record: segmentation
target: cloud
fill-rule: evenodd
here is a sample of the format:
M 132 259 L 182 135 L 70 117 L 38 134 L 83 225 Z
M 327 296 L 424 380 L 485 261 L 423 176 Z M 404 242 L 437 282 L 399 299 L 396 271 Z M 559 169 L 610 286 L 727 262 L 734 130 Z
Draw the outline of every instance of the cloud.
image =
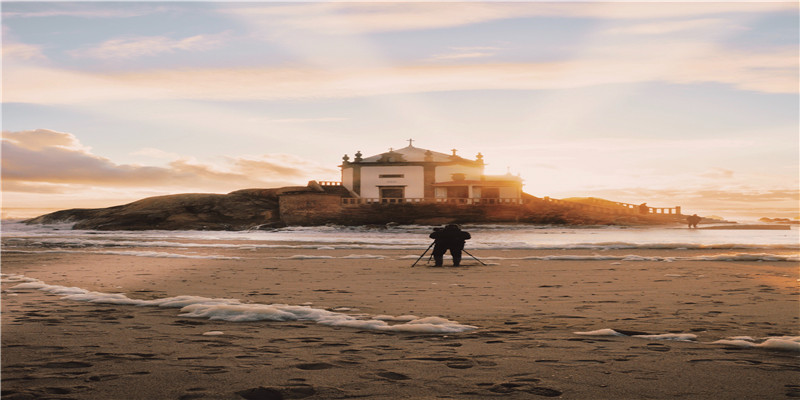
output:
M 499 3 L 495 2 L 385 3 L 335 3 L 264 5 L 240 7 L 221 7 L 218 12 L 238 17 L 254 26 L 264 26 L 271 32 L 284 32 L 288 30 L 309 31 L 330 35 L 357 35 L 369 33 L 414 30 L 437 29 L 489 22 L 504 19 L 533 17 L 554 18 L 566 17 L 611 20 L 642 19 L 696 18 L 723 13 L 749 14 L 765 12 L 796 10 L 796 5 L 788 3 L 772 3 L 704 2 L 700 3 L 632 2 L 577 3 L 567 2 L 515 2 Z
M 447 61 L 468 59 L 483 58 L 494 56 L 499 48 L 495 47 L 490 47 L 480 46 L 478 47 L 452 47 L 450 52 L 432 56 L 430 59 L 434 61 Z
M 11 42 L 7 40 L 2 43 L 2 56 L 4 60 L 37 61 L 42 61 L 47 59 L 44 55 L 40 46 L 28 44 Z
M 728 169 L 720 168 L 715 168 L 711 170 L 700 175 L 702 177 L 716 180 L 725 179 L 730 179 L 734 177 L 734 171 Z
M 80 144 L 78 140 L 73 134 L 44 129 L 36 129 L 38 130 L 18 131 L 19 132 L 5 131 L 2 132 L 2 137 L 4 141 L 9 141 L 22 148 L 33 151 L 39 151 L 50 147 L 80 151 L 88 151 L 88 149 Z
M 36 193 L 51 193 L 70 189 L 77 185 L 84 188 L 88 186 L 122 188 L 128 187 L 167 191 L 178 189 L 190 189 L 194 191 L 227 191 L 249 187 L 273 187 L 301 183 L 311 179 L 317 179 L 314 174 L 329 176 L 333 170 L 300 158 L 281 154 L 244 157 L 230 157 L 226 165 L 218 166 L 186 159 L 173 160 L 166 166 L 153 166 L 118 164 L 106 158 L 92 154 L 71 134 L 41 129 L 31 131 L 3 132 L 2 151 L 2 168 L 3 190 Z
M 126 3 L 124 8 L 119 6 L 122 3 L 110 5 L 102 5 L 102 3 L 84 2 L 51 2 L 37 5 L 36 7 L 28 7 L 23 1 L 16 4 L 10 3 L 3 4 L 2 18 L 41 18 L 64 17 L 87 18 L 128 18 L 164 12 L 174 9 L 174 7 L 168 7 L 161 5 L 146 4 L 138 5 L 134 3 Z
M 613 49 L 577 60 L 530 63 L 477 63 L 462 65 L 401 65 L 371 68 L 328 69 L 307 67 L 281 68 L 263 68 L 152 70 L 130 73 L 94 74 L 32 66 L 11 66 L 5 68 L 3 94 L 5 102 L 17 102 L 51 104 L 132 100 L 184 99 L 229 101 L 319 98 L 345 98 L 407 93 L 471 90 L 538 90 L 572 88 L 609 84 L 630 84 L 659 81 L 681 84 L 700 83 L 722 83 L 744 90 L 771 93 L 798 93 L 798 61 L 796 49 L 770 52 L 740 52 L 700 46 L 691 50 L 679 49 L 686 57 L 676 59 L 668 55 L 670 50 L 662 47 L 646 48 Z
M 93 47 L 71 51 L 70 55 L 76 58 L 115 59 L 130 59 L 148 56 L 153 56 L 164 53 L 172 53 L 178 51 L 207 51 L 221 46 L 230 35 L 228 31 L 220 34 L 208 35 L 197 35 L 180 39 L 173 39 L 163 36 L 145 36 L 111 39 Z
M 732 29 L 743 31 L 744 27 L 732 25 L 726 20 L 706 18 L 708 19 L 697 19 L 685 20 L 652 22 L 640 24 L 635 24 L 608 29 L 603 33 L 615 35 L 657 35 L 670 34 L 678 32 L 686 32 L 710 30 L 723 30 L 728 31 Z

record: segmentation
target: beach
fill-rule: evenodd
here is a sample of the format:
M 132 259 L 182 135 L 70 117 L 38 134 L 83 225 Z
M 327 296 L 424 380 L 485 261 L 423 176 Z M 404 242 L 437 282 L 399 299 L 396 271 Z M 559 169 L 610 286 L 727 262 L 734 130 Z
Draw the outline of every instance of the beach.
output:
M 503 238 L 508 231 L 498 227 L 494 235 L 479 230 L 460 267 L 430 268 L 427 254 L 412 268 L 428 242 L 421 229 L 390 233 L 359 232 L 348 238 L 345 230 L 324 233 L 311 229 L 276 237 L 148 235 L 128 237 L 83 232 L 77 242 L 69 242 L 70 232 L 4 234 L 2 262 L 2 398 L 136 399 L 523 398 L 607 399 L 674 398 L 721 399 L 800 397 L 798 318 L 798 255 L 792 237 L 782 243 L 706 243 L 699 237 L 678 245 L 598 239 L 588 244 L 582 240 L 529 247 Z M 561 234 L 588 235 L 588 230 Z

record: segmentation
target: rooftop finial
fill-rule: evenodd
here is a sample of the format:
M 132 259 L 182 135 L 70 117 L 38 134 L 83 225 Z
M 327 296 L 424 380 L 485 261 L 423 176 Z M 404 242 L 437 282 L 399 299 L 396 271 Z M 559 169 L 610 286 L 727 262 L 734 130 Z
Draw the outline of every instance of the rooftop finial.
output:
M 407 139 L 409 143 L 409 147 L 413 147 L 413 141 L 415 140 L 411 139 Z
M 456 156 L 457 149 L 453 148 L 455 149 L 451 149 L 453 157 L 454 156 Z

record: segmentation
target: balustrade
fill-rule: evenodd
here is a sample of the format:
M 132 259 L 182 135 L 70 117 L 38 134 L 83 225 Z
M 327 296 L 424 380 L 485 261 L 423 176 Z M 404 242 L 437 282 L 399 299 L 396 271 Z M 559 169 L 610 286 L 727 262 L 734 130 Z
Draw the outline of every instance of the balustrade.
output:
M 502 205 L 525 204 L 526 200 L 515 198 L 342 198 L 342 205 L 349 206 L 376 204 L 442 204 L 465 205 Z
M 586 199 L 590 204 L 582 202 L 555 199 L 548 197 L 544 197 L 543 200 L 550 203 L 561 205 L 568 207 L 600 212 L 620 214 L 640 214 L 640 205 L 630 204 L 631 203 L 612 202 L 594 198 L 590 198 Z M 648 214 L 663 215 L 681 215 L 681 206 L 671 207 L 672 208 L 660 207 L 648 207 Z

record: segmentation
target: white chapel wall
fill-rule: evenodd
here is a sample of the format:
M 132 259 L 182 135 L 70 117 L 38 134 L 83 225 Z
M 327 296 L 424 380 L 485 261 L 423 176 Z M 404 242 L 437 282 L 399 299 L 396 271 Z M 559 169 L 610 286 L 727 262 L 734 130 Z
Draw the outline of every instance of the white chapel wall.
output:
M 361 198 L 380 198 L 379 186 L 405 186 L 405 198 L 424 198 L 424 170 L 422 166 L 364 166 L 361 170 Z M 381 178 L 380 175 L 401 175 L 403 177 Z
M 342 171 L 342 176 L 341 178 L 342 182 L 342 186 L 352 191 L 354 188 L 353 176 L 354 170 L 353 168 L 343 168 Z
M 445 182 L 452 181 L 452 174 L 460 173 L 465 174 L 465 180 L 480 180 L 483 173 L 483 167 L 480 166 L 476 167 L 472 167 L 461 165 L 449 165 L 447 166 L 437 166 L 435 170 L 435 182 Z

